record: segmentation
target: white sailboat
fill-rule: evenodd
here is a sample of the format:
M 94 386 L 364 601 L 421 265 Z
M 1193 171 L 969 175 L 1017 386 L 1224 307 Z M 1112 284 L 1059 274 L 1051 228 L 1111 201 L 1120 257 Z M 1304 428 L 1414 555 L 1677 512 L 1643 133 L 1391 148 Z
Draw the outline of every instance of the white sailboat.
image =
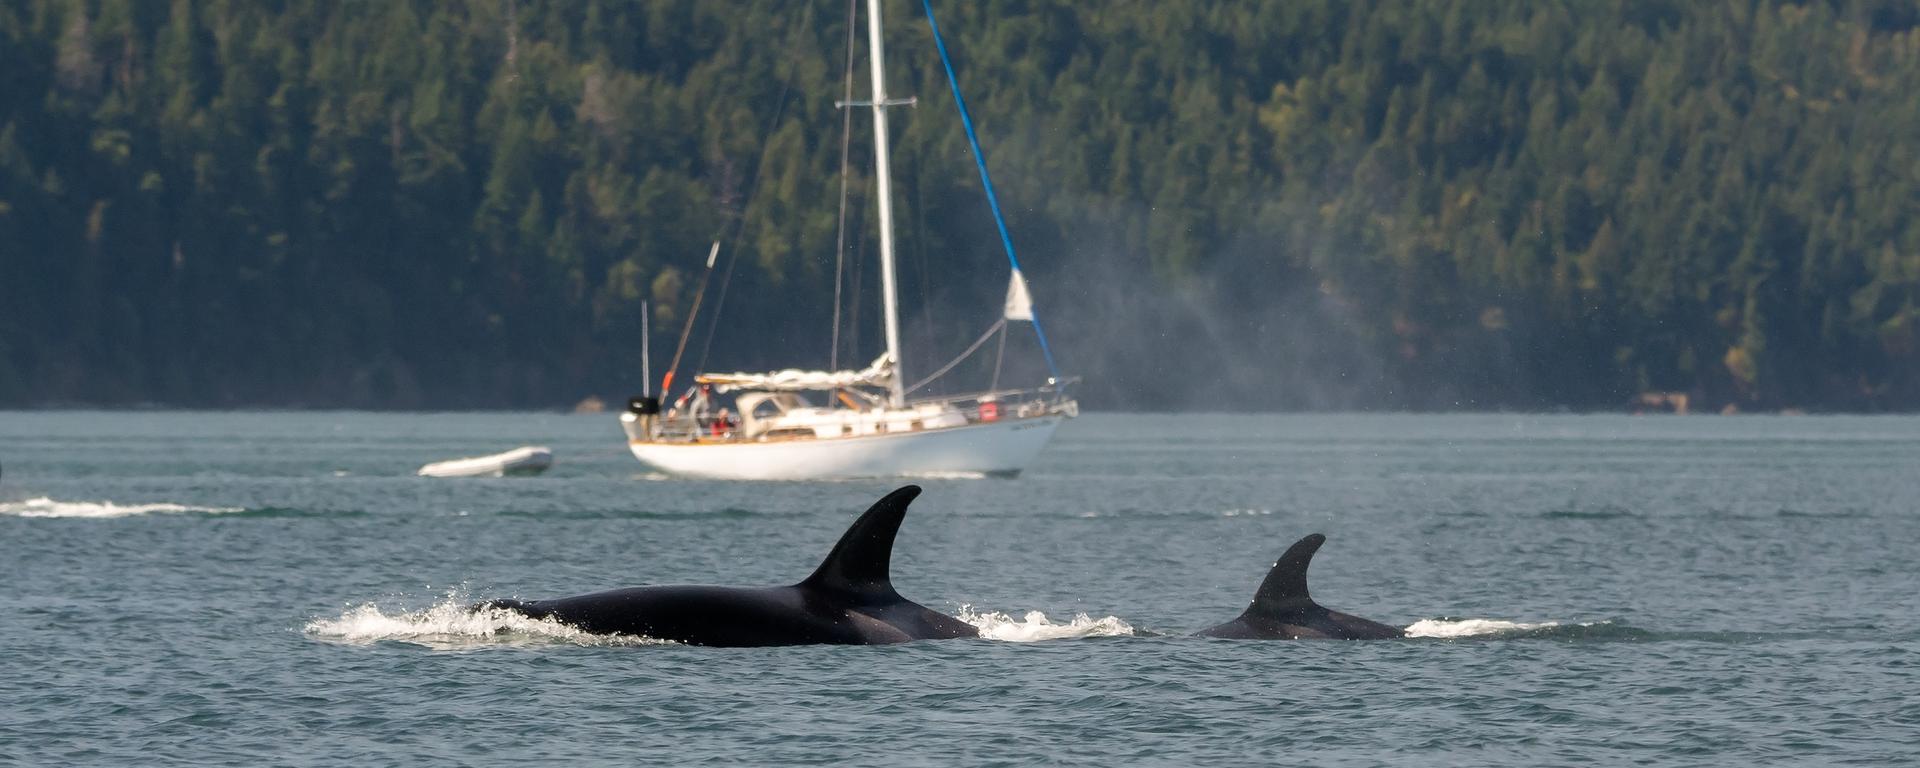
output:
M 1065 391 L 1072 380 L 1053 374 L 1043 386 L 1026 389 L 995 389 L 963 395 L 909 400 L 901 375 L 901 349 L 895 267 L 887 108 L 910 101 L 889 101 L 885 88 L 880 0 L 867 0 L 872 90 L 870 105 L 872 116 L 886 352 L 863 370 L 696 374 L 695 386 L 663 413 L 660 402 L 650 395 L 632 398 L 620 418 L 633 455 L 646 465 L 673 475 L 714 479 L 769 480 L 825 479 L 909 475 L 1014 476 L 1030 465 L 1063 421 L 1078 415 L 1078 405 Z M 1008 322 L 1032 323 L 1045 353 L 1046 345 L 981 159 L 980 169 L 1012 268 L 1002 320 L 960 357 L 964 358 Z M 956 84 L 954 90 L 977 160 L 981 155 Z M 723 408 L 722 396 L 732 396 L 733 408 Z

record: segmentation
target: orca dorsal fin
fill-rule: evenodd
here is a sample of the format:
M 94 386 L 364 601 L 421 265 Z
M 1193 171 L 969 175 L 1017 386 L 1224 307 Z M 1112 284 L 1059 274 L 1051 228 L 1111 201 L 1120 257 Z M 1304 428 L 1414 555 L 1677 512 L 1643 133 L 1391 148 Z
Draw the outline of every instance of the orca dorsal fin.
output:
M 890 579 L 890 557 L 896 534 L 909 505 L 922 491 L 917 485 L 907 485 L 890 493 L 873 504 L 845 533 L 813 574 L 801 582 L 800 586 L 834 591 L 875 595 L 895 595 Z
M 1308 591 L 1306 573 L 1314 555 L 1325 541 L 1326 536 L 1317 533 L 1306 536 L 1292 545 L 1277 561 L 1264 579 L 1246 613 L 1250 615 L 1272 616 L 1300 610 L 1315 605 Z

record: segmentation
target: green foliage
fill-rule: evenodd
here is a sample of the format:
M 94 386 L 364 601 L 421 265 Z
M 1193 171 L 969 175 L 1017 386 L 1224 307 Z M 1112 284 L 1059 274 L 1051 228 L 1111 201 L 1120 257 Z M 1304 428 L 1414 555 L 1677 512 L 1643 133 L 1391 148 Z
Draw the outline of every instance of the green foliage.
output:
M 1036 291 L 1070 370 L 1087 373 L 1093 406 L 1198 406 L 1229 397 L 1254 407 L 1616 407 L 1641 390 L 1682 390 L 1711 405 L 1876 409 L 1920 407 L 1920 10 L 1885 0 L 1646 0 L 1628 3 L 1252 0 L 1236 3 L 942 2 L 942 20 Z M 480 0 L 421 1 L 23 0 L 0 7 L 0 405 L 57 402 L 445 407 L 547 404 L 637 387 L 640 302 L 654 302 L 655 349 L 672 348 L 712 240 L 728 248 L 708 306 L 723 305 L 711 367 L 824 364 L 832 308 L 844 20 L 838 4 Z M 993 229 L 919 8 L 890 2 L 891 88 L 921 103 L 895 113 L 900 242 L 918 371 L 968 337 L 1002 285 Z M 850 315 L 875 318 L 867 137 L 856 119 L 853 218 Z M 866 359 L 878 339 L 871 330 L 843 344 L 841 360 Z

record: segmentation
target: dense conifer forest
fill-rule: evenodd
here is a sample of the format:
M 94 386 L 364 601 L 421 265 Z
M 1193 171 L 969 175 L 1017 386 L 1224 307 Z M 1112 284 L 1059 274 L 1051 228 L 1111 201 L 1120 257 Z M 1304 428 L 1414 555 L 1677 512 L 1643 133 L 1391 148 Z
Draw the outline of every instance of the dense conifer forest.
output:
M 1621 409 L 1642 392 L 1687 392 L 1697 408 L 1875 410 L 1920 408 L 1920 7 L 1908 0 L 1632 0 L 1104 2 L 942 0 L 936 6 L 1049 335 L 1089 406 L 1108 408 Z M 432 408 L 552 406 L 639 389 L 641 302 L 650 302 L 656 372 L 676 341 L 713 240 L 724 249 L 686 357 L 711 369 L 863 364 L 879 351 L 869 125 L 856 113 L 840 349 L 832 348 L 848 21 L 845 3 L 739 0 L 15 0 L 0 5 L 0 407 L 60 404 Z M 919 103 L 892 111 L 909 377 L 943 364 L 995 319 L 1007 269 L 920 4 L 887 0 L 890 89 Z M 1010 359 L 1035 356 L 1025 332 L 1011 335 Z

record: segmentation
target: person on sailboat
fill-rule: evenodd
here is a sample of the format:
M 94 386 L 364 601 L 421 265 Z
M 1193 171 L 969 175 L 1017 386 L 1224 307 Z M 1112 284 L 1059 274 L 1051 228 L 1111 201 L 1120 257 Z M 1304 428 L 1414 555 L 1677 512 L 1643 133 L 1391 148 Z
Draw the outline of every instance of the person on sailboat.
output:
M 702 385 L 695 387 L 688 387 L 679 398 L 675 399 L 666 412 L 666 420 L 670 422 L 679 420 L 683 414 L 692 419 L 697 426 L 703 428 L 707 425 L 707 417 L 710 399 L 710 385 Z
M 716 402 L 713 396 L 712 384 L 701 384 L 695 392 L 692 407 L 692 414 L 696 424 L 701 430 L 710 431 L 716 437 L 720 436 L 722 429 L 720 425 L 721 420 L 716 418 L 715 411 Z

